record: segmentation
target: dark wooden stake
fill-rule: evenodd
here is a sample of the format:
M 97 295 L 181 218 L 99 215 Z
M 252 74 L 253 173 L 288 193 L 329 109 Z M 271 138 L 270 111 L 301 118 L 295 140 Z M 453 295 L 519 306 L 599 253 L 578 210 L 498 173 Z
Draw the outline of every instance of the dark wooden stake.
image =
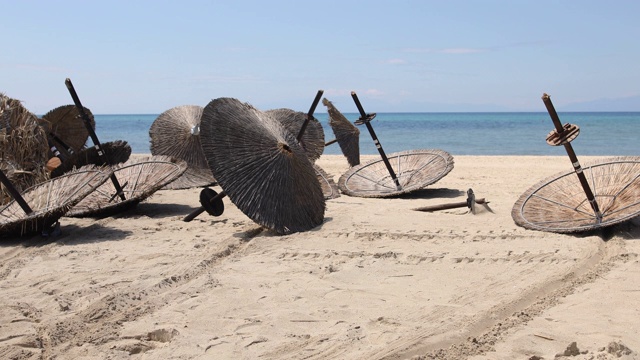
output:
M 352 90 L 351 95 L 358 109 L 361 116 L 356 124 L 364 123 L 365 124 L 382 159 L 390 175 L 396 186 L 396 190 L 402 190 L 402 186 L 401 186 L 397 177 L 380 143 L 370 122 L 373 116 L 366 114 L 355 92 Z
M 313 115 L 318 104 L 323 94 L 323 90 L 318 90 L 318 91 L 304 121 L 298 134 L 296 138 L 299 142 L 301 140 L 304 133 L 309 122 L 313 117 Z
M 11 182 L 6 176 L 2 170 L 0 170 L 0 181 L 6 188 L 10 194 L 14 199 L 20 206 L 27 215 L 30 215 L 33 211 L 18 191 Z
M 65 84 L 84 123 L 93 142 L 100 159 L 102 160 L 104 164 L 109 164 L 108 159 L 106 154 L 103 150 L 100 142 L 93 128 L 92 128 L 90 119 L 84 109 L 70 79 L 68 77 L 65 81 Z M 126 199 L 124 192 L 115 174 L 113 172 L 110 176 L 110 178 L 118 195 L 124 202 Z
M 568 139 L 561 142 L 564 146 L 567 153 L 574 168 L 574 170 L 578 178 L 588 200 L 595 214 L 598 223 L 602 222 L 602 215 L 594 195 L 584 174 L 577 157 L 570 143 L 572 139 Z M 552 103 L 549 95 L 545 93 L 542 97 L 542 99 L 555 126 L 558 137 L 562 138 L 565 130 Z

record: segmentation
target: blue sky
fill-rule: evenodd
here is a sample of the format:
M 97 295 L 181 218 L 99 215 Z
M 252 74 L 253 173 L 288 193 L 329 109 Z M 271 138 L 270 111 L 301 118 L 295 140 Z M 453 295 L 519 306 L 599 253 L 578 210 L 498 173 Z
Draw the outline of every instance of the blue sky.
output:
M 319 88 L 342 112 L 357 112 L 349 94 L 355 90 L 367 112 L 460 111 L 545 111 L 540 96 L 549 92 L 558 111 L 640 111 L 640 1 L 462 1 L 354 0 L 292 1 L 279 0 L 175 1 L 31 1 L 1 0 L 3 48 L 0 52 L 0 93 L 19 99 L 31 111 L 40 115 L 58 106 L 73 103 L 63 81 L 70 77 L 84 105 L 97 114 L 130 113 L 157 114 L 175 106 L 191 104 L 205 106 L 211 99 L 232 96 L 264 110 L 283 107 L 306 111 Z

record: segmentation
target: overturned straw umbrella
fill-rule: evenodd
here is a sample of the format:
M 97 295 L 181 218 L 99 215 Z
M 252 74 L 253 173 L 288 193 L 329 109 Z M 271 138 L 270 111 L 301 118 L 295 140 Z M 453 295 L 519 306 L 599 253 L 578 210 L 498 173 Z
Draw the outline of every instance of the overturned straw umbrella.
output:
M 37 116 L 27 110 L 20 101 L 6 96 L 0 92 L 0 168 L 19 192 L 23 191 L 30 187 L 47 180 L 48 174 L 45 167 L 48 159 L 48 152 L 47 137 L 43 128 L 39 126 Z M 0 205 L 11 201 L 11 197 L 3 187 L 0 191 Z
M 512 210 L 512 217 L 517 224 L 523 227 L 535 230 L 564 233 L 579 232 L 602 228 L 613 225 L 640 215 L 640 157 L 619 157 L 582 167 L 570 143 L 576 139 L 580 132 L 578 126 L 569 123 L 562 125 L 548 94 L 543 94 L 542 99 L 556 128 L 547 135 L 547 144 L 554 146 L 564 146 L 574 170 L 549 177 L 528 189 L 516 202 Z
M 102 143 L 102 150 L 108 156 L 104 157 L 99 156 L 96 147 L 85 148 L 72 154 L 63 161 L 51 173 L 51 178 L 54 178 L 72 170 L 90 164 L 101 166 L 102 165 L 116 165 L 126 162 L 130 157 L 132 150 L 130 146 L 126 141 L 118 140 L 112 142 Z M 104 163 L 105 157 L 108 162 Z
M 335 136 L 335 140 L 339 145 L 343 154 L 347 159 L 350 166 L 355 166 L 360 164 L 359 140 L 360 130 L 353 124 L 328 100 L 325 97 L 322 101 L 327 108 L 329 116 L 329 124 Z M 333 142 L 328 142 L 327 145 L 328 145 Z
M 338 184 L 341 191 L 349 196 L 368 197 L 391 197 L 419 190 L 438 181 L 452 170 L 454 165 L 453 158 L 450 154 L 442 150 L 432 149 L 410 150 L 387 155 L 384 151 L 370 122 L 377 114 L 366 114 L 356 94 L 352 92 L 353 99 L 361 115 L 356 124 L 366 126 L 377 148 L 381 158 L 353 167 L 340 177 Z
M 56 225 L 59 219 L 71 208 L 108 179 L 109 171 L 91 166 L 87 166 L 68 173 L 55 179 L 48 180 L 28 189 L 21 194 L 14 189 L 12 201 L 0 208 L 0 235 L 7 236 L 20 236 L 29 235 L 39 232 L 43 235 L 49 235 Z M 0 170 L 0 176 L 5 187 L 12 188 L 11 184 Z
M 120 195 L 113 182 L 109 181 L 104 183 L 70 210 L 66 215 L 73 217 L 104 217 L 117 214 L 133 208 L 142 201 L 146 199 L 163 187 L 183 174 L 187 167 L 185 161 L 163 156 L 151 156 L 134 160 L 130 160 L 122 164 L 112 167 L 113 174 L 117 177 L 122 190 Z
M 324 218 L 325 204 L 322 189 L 312 165 L 295 136 L 273 117 L 233 98 L 219 98 L 211 101 L 204 109 L 201 126 L 202 146 L 209 165 L 224 194 L 244 213 L 255 222 L 280 234 L 286 234 L 308 230 L 322 224 Z
M 544 179 L 530 187 L 521 195 L 512 208 L 512 217 L 517 225 L 534 230 L 562 233 L 582 232 L 614 225 L 640 215 L 640 157 L 617 157 L 590 164 L 581 168 L 592 190 L 601 215 L 599 216 L 594 212 L 574 171 L 568 171 L 556 174 Z
M 203 187 L 215 184 L 215 180 L 209 168 L 201 146 L 200 137 L 200 124 L 203 107 L 194 105 L 185 105 L 172 108 L 160 114 L 150 127 L 150 149 L 152 155 L 164 155 L 183 160 L 187 163 L 188 167 L 184 174 L 179 178 L 167 185 L 165 189 L 185 189 L 195 187 Z
M 382 159 L 376 159 L 351 168 L 338 179 L 338 186 L 343 193 L 350 196 L 378 198 L 392 197 L 419 190 L 438 181 L 452 170 L 454 164 L 453 157 L 445 151 L 434 149 L 422 149 L 420 150 L 411 150 L 394 153 L 387 155 L 388 161 L 394 172 L 401 188 L 397 187 L 395 182 Z
M 63 105 L 48 112 L 41 118 L 44 120 L 42 124 L 48 134 L 51 135 L 51 139 L 58 150 L 67 154 L 79 151 L 84 148 L 89 136 L 89 133 L 78 110 L 75 105 Z M 94 116 L 88 108 L 84 108 L 85 113 L 88 115 L 92 128 L 95 129 L 95 123 Z
M 320 122 L 316 119 L 312 117 L 308 122 L 299 142 L 307 155 L 311 162 L 315 162 L 323 154 L 325 143 L 324 131 Z M 290 109 L 283 108 L 265 111 L 266 113 L 277 120 L 288 130 L 293 134 L 297 136 L 299 133 L 308 114 Z

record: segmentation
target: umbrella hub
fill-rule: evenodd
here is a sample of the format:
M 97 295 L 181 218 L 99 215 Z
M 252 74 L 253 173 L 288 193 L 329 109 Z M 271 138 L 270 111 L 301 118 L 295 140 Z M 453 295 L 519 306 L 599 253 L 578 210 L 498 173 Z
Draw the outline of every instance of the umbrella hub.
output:
M 290 147 L 285 143 L 280 143 L 282 142 L 278 143 L 278 149 L 282 152 L 280 153 L 286 154 L 291 156 L 292 155 L 292 151 Z
M 191 127 L 190 131 L 191 135 L 198 136 L 200 133 L 200 127 L 199 125 L 195 125 Z

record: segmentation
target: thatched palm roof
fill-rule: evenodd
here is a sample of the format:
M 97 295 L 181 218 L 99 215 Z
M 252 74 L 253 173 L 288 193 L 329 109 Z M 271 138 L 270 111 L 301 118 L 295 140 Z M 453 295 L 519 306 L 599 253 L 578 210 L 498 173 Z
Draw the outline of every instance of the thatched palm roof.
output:
M 350 166 L 355 166 L 360 164 L 359 139 L 360 131 L 328 100 L 324 97 L 323 103 L 327 108 L 329 116 L 329 124 L 331 127 L 339 145 Z
M 45 132 L 38 124 L 37 117 L 22 106 L 20 101 L 8 97 L 0 92 L 0 167 L 18 191 L 23 191 L 32 186 L 47 180 L 48 176 L 45 165 L 48 159 L 49 148 L 47 144 L 47 137 Z M 4 204 L 12 199 L 4 189 L 0 189 L 0 204 Z
M 48 112 L 41 118 L 45 121 L 41 122 L 47 133 L 53 135 L 55 145 L 61 151 L 65 151 L 67 146 L 75 152 L 79 151 L 84 148 L 87 140 L 89 136 L 89 132 L 75 105 L 63 105 Z M 84 108 L 85 113 L 89 116 L 91 127 L 95 130 L 95 123 L 94 116 L 88 108 Z
M 315 162 L 323 153 L 325 144 L 324 131 L 320 123 L 317 119 L 313 118 L 309 120 L 309 121 L 300 141 L 301 145 L 311 162 Z M 265 111 L 269 115 L 270 115 L 277 120 L 289 131 L 296 137 L 306 119 L 307 114 L 290 109 L 282 108 Z
M 120 198 L 112 181 L 107 181 L 92 193 L 71 209 L 66 215 L 76 217 L 104 217 L 116 214 L 131 209 L 170 182 L 176 179 L 183 174 L 187 167 L 186 162 L 165 156 L 152 156 L 134 160 L 130 160 L 122 164 L 113 167 L 113 172 L 122 188 L 125 199 Z
M 54 223 L 70 209 L 108 179 L 110 171 L 90 165 L 73 171 L 57 178 L 46 181 L 28 189 L 20 195 L 33 211 L 27 215 L 15 200 L 12 201 L 0 208 L 0 235 L 9 236 L 32 234 L 43 230 Z
M 200 124 L 203 107 L 194 105 L 185 105 L 172 108 L 160 114 L 150 127 L 150 149 L 152 155 L 164 155 L 183 160 L 187 163 L 188 167 L 184 174 L 179 178 L 167 185 L 165 189 L 182 189 L 207 186 L 215 184 L 215 180 L 209 168 L 201 146 L 200 137 Z
M 324 218 L 325 204 L 321 187 L 311 163 L 294 135 L 271 116 L 254 108 L 250 105 L 231 98 L 219 98 L 211 101 L 204 109 L 201 126 L 202 145 L 205 155 L 217 181 L 231 201 L 253 221 L 280 234 L 285 234 L 308 230 L 322 224 Z

